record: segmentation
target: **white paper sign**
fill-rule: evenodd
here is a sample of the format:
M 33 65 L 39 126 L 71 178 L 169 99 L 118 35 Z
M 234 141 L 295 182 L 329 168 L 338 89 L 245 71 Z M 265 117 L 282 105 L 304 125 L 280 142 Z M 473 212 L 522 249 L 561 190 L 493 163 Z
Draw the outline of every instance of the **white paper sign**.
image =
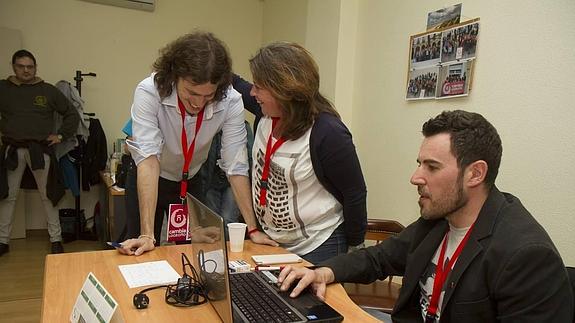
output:
M 118 303 L 96 278 L 92 272 L 90 272 L 87 277 L 78 296 L 70 317 L 70 322 L 77 323 L 90 323 L 95 322 L 99 323 L 118 322 L 124 322 L 121 313 L 118 309 Z

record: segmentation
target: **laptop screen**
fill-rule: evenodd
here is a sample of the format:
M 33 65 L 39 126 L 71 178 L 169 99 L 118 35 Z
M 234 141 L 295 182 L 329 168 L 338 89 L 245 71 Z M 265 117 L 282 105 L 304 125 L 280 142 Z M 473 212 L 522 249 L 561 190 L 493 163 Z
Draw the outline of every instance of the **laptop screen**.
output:
M 187 201 L 191 235 L 192 247 L 194 254 L 194 267 L 199 269 L 200 274 L 206 286 L 207 295 L 210 302 L 224 323 L 232 323 L 232 308 L 231 297 L 228 274 L 228 265 L 226 244 L 223 219 L 217 214 L 194 197 L 188 193 L 187 196 Z

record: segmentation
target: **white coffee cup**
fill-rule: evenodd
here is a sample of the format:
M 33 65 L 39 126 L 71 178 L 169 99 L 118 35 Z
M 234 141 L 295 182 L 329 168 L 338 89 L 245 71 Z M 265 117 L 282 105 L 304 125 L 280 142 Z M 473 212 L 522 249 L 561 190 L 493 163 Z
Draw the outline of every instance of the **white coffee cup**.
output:
M 230 247 L 231 252 L 242 252 L 244 243 L 245 234 L 247 226 L 245 223 L 227 223 L 229 235 Z

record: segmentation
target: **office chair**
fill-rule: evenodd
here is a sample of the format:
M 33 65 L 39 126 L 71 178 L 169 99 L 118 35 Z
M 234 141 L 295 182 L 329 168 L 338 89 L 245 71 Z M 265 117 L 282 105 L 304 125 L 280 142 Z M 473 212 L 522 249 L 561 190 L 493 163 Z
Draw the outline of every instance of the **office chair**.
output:
M 392 281 L 393 277 L 389 275 L 388 279 L 376 281 L 370 284 L 348 283 L 343 284 L 348 296 L 359 306 L 364 308 L 375 309 L 390 314 L 399 295 L 401 285 Z M 368 219 L 367 229 L 365 237 L 366 242 L 373 241 L 377 244 L 388 238 L 399 234 L 404 229 L 403 225 L 396 221 L 390 220 Z

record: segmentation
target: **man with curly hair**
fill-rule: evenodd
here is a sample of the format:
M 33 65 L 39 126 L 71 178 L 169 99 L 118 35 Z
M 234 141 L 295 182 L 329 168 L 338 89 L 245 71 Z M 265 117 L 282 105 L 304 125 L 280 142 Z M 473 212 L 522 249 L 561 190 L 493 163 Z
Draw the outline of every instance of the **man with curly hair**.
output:
M 133 125 L 133 140 L 128 143 L 131 154 L 137 165 L 137 181 L 140 215 L 140 236 L 136 239 L 125 240 L 121 253 L 139 255 L 154 248 L 160 240 L 162 221 L 170 204 L 180 203 L 187 192 L 199 197 L 203 194 L 199 177 L 195 175 L 206 160 L 214 136 L 221 130 L 222 134 L 221 158 L 219 165 L 227 175 L 238 205 L 250 232 L 252 242 L 278 245 L 264 233 L 257 231 L 257 226 L 251 202 L 248 159 L 246 149 L 247 134 L 244 124 L 244 113 L 241 95 L 231 87 L 232 74 L 230 57 L 223 42 L 208 32 L 195 32 L 183 36 L 169 44 L 160 51 L 160 56 L 153 65 L 154 72 L 137 86 L 131 110 Z

